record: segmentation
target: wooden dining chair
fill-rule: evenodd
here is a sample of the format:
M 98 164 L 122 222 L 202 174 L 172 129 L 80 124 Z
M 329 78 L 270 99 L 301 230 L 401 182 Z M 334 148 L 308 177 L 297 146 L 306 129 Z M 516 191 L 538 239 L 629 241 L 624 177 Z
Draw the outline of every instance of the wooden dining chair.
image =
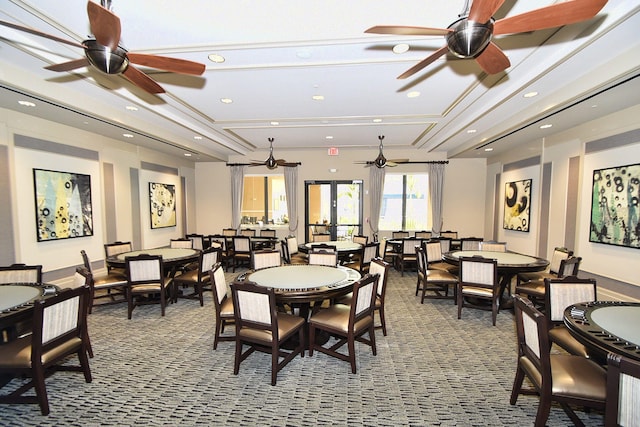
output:
M 538 279 L 522 282 L 516 286 L 516 293 L 524 295 L 539 307 L 543 307 L 545 296 L 545 283 L 544 279 Z M 571 276 L 577 276 L 582 258 L 572 256 L 560 261 L 560 265 L 557 273 L 545 277 L 547 278 L 561 278 Z
M 233 324 L 235 320 L 232 299 L 228 295 L 227 288 L 227 284 L 223 267 L 221 263 L 216 263 L 213 267 L 210 273 L 213 284 L 212 289 L 214 305 L 215 321 L 213 349 L 217 349 L 218 342 L 223 341 L 235 341 L 235 335 L 223 335 L 225 326 Z
M 88 287 L 82 286 L 74 289 L 64 289 L 55 296 L 34 302 L 33 311 L 33 326 L 32 333 L 0 346 L 0 373 L 14 375 L 18 378 L 27 377 L 31 380 L 5 394 L 0 395 L 0 403 L 5 404 L 25 403 L 30 404 L 37 403 L 43 415 L 48 415 L 50 411 L 48 395 L 44 379 L 56 371 L 78 371 L 83 373 L 86 382 L 90 383 L 92 379 L 88 356 L 86 326 L 88 294 Z M 79 365 L 68 365 L 67 360 L 73 354 L 79 359 Z M 35 388 L 35 395 L 23 395 L 32 388 Z
M 233 245 L 232 257 L 233 261 L 233 271 L 234 273 L 239 266 L 245 265 L 250 269 L 251 261 L 251 240 L 249 236 L 240 235 L 232 237 Z
M 461 318 L 462 308 L 469 307 L 485 310 L 490 310 L 492 313 L 492 323 L 495 327 L 499 306 L 500 291 L 497 270 L 497 260 L 478 256 L 473 257 L 460 257 L 460 272 L 457 293 L 458 319 Z M 490 304 L 482 304 L 482 300 Z M 481 300 L 479 304 L 475 300 Z
M 175 276 L 173 282 L 175 291 L 174 298 L 180 297 L 190 299 L 196 299 L 200 301 L 200 306 L 204 306 L 204 300 L 203 293 L 206 288 L 210 286 L 211 279 L 210 272 L 213 266 L 222 260 L 221 249 L 217 247 L 213 246 L 200 252 L 196 268 Z M 193 288 L 193 292 L 189 292 L 190 288 Z
M 297 354 L 304 358 L 304 330 L 305 320 L 301 317 L 277 311 L 275 292 L 272 288 L 262 287 L 250 281 L 235 281 L 231 286 L 236 328 L 236 346 L 234 362 L 234 375 L 238 375 L 241 362 L 257 350 L 271 354 L 271 385 L 275 387 L 277 380 L 277 375 Z M 299 340 L 292 351 L 285 351 L 282 345 L 295 337 Z M 244 350 L 245 344 L 249 349 Z
M 171 288 L 173 279 L 170 277 L 165 277 L 164 272 L 162 256 L 157 255 L 141 254 L 141 255 L 130 257 L 126 257 L 126 266 L 127 280 L 126 293 L 128 305 L 128 319 L 131 319 L 133 310 L 137 306 L 155 303 L 159 303 L 161 308 L 161 315 L 165 316 L 165 309 L 168 299 L 172 296 Z M 159 294 L 159 299 L 155 297 Z
M 118 303 L 126 301 L 126 293 L 125 291 L 127 283 L 126 271 L 122 273 L 120 269 L 115 269 L 105 274 L 94 274 L 91 262 L 85 250 L 80 251 L 83 262 L 83 266 L 91 273 L 92 279 L 92 284 L 90 288 L 89 309 L 89 314 L 91 314 L 94 306 Z
M 482 251 L 497 252 L 505 252 L 507 251 L 506 246 L 508 245 L 504 242 L 488 241 L 483 241 L 481 242 L 480 243 L 480 250 Z
M 133 244 L 129 241 L 124 242 L 120 241 L 104 244 L 105 260 L 111 257 L 117 256 L 117 255 L 133 251 Z M 108 263 L 107 264 L 107 268 L 108 272 L 117 272 L 123 275 L 125 274 L 124 268 L 115 268 Z
M 483 238 L 472 237 L 468 237 L 466 238 L 462 238 L 461 241 L 461 250 L 464 251 L 479 251 L 480 249 L 480 244 L 483 240 Z
M 275 238 L 276 236 L 276 231 L 275 229 L 271 229 L 267 228 L 265 229 L 261 229 L 259 235 L 260 233 L 260 237 L 268 237 Z
M 422 239 L 429 239 L 432 237 L 432 233 L 433 232 L 424 230 L 422 231 L 416 231 L 414 235 L 415 238 Z
M 352 297 L 349 305 L 336 303 L 311 315 L 309 319 L 309 355 L 313 357 L 313 352 L 316 350 L 336 358 L 349 362 L 352 373 L 356 374 L 356 366 L 355 343 L 357 341 L 371 346 L 373 356 L 377 354 L 375 338 L 373 312 L 375 304 L 376 292 L 379 275 L 367 274 L 353 285 Z M 316 342 L 316 332 L 324 331 L 337 338 L 337 342 L 327 347 Z M 347 346 L 347 354 L 337 351 L 346 344 Z M 364 334 L 368 334 L 369 338 L 365 338 Z
M 418 268 L 417 280 L 415 296 L 421 291 L 421 304 L 423 304 L 425 299 L 436 299 L 451 298 L 455 300 L 456 291 L 455 291 L 458 281 L 458 277 L 444 270 L 434 269 L 429 269 L 424 247 L 419 246 L 415 248 Z M 453 288 L 452 296 L 449 295 L 449 287 Z
M 609 353 L 607 359 L 607 381 L 605 419 L 605 427 L 630 426 L 640 426 L 640 407 L 638 404 L 640 397 L 640 362 L 615 353 Z
M 192 241 L 192 247 L 193 249 L 202 250 L 204 249 L 204 235 L 200 234 L 197 234 L 193 233 L 195 234 L 188 234 L 187 233 L 186 238 Z
M 312 236 L 312 242 L 326 242 L 331 241 L 331 235 L 327 233 L 314 233 Z
M 591 278 L 587 279 L 580 279 L 575 276 L 569 276 L 564 278 L 544 279 L 545 287 L 544 299 L 545 298 L 544 313 L 547 318 L 547 323 L 550 329 L 548 335 L 552 343 L 560 347 L 571 354 L 578 355 L 583 357 L 590 358 L 591 356 L 587 347 L 573 337 L 564 323 L 564 312 L 567 307 L 576 303 L 597 301 L 597 289 L 596 280 Z
M 607 397 L 606 388 L 606 372 L 600 365 L 584 357 L 562 353 L 551 353 L 546 318 L 529 300 L 519 295 L 514 295 L 514 307 L 518 348 L 517 367 L 509 404 L 515 405 L 520 394 L 540 396 L 534 426 L 539 427 L 545 426 L 553 401 L 559 404 L 575 425 L 583 424 L 570 405 L 600 410 L 604 410 Z M 523 382 L 526 376 L 533 387 L 532 389 L 523 389 Z

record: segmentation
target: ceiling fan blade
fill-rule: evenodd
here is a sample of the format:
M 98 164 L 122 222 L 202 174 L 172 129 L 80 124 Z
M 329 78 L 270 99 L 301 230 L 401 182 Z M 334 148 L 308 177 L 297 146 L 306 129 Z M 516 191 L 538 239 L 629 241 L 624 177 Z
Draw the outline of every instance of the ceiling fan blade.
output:
M 87 58 L 81 58 L 79 59 L 63 63 L 51 65 L 43 68 L 49 70 L 59 72 L 70 71 L 79 68 L 88 66 L 91 64 Z
M 520 33 L 556 27 L 571 24 L 589 19 L 596 15 L 604 6 L 608 0 L 570 0 L 564 2 L 541 8 L 535 10 L 499 20 L 494 23 L 493 35 Z
M 399 79 L 404 79 L 412 75 L 421 70 L 432 63 L 447 52 L 448 52 L 448 46 L 444 46 L 439 49 L 431 55 L 421 61 L 417 64 L 412 67 L 396 78 Z
M 117 48 L 120 41 L 121 28 L 120 19 L 110 11 L 103 7 L 89 0 L 87 6 L 87 10 L 90 23 L 91 32 L 99 43 L 104 46 L 109 48 L 113 51 Z
M 472 4 L 469 13 L 468 19 L 475 22 L 480 23 L 484 23 L 488 22 L 496 11 L 501 7 L 505 0 L 475 0 Z
M 200 75 L 204 73 L 205 69 L 205 65 L 201 63 L 180 59 L 162 56 L 134 53 L 128 52 L 127 56 L 130 62 L 136 64 L 150 67 L 167 71 L 185 74 Z
M 408 163 L 409 161 L 409 159 L 390 159 L 386 161 L 388 162 L 392 162 L 397 164 L 401 164 Z
M 409 26 L 375 26 L 365 30 L 365 33 L 385 34 L 404 35 L 445 35 L 454 30 L 449 29 L 433 28 L 424 27 Z
M 499 47 L 492 42 L 490 42 L 482 53 L 475 58 L 477 62 L 483 70 L 489 74 L 496 74 L 503 71 L 511 65 L 509 59 Z
M 46 38 L 62 43 L 76 47 L 87 49 L 84 45 L 79 43 L 42 32 L 31 28 L 18 25 L 5 21 L 0 20 L 0 25 L 1 25 L 21 31 L 29 33 L 38 36 Z
M 248 166 L 252 167 L 257 166 L 265 166 L 265 162 L 251 162 Z
M 130 64 L 122 74 L 135 85 L 150 93 L 154 94 L 161 93 L 165 93 L 165 90 L 152 79 L 144 73 Z
M 300 162 L 287 162 L 280 164 L 280 166 L 289 167 L 293 167 L 297 166 L 301 164 Z

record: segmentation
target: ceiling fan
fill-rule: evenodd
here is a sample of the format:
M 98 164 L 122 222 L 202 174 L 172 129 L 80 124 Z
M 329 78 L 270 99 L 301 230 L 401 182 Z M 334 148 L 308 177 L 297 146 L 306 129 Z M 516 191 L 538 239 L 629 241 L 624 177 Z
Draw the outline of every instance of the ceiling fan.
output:
M 293 167 L 297 166 L 301 164 L 300 162 L 287 162 L 283 159 L 276 159 L 273 155 L 273 144 L 274 138 L 271 137 L 267 139 L 270 143 L 270 152 L 269 156 L 266 160 L 261 162 L 259 161 L 252 161 L 248 166 L 265 166 L 271 170 L 276 168 L 279 166 L 288 166 Z
M 186 60 L 161 56 L 128 52 L 120 43 L 120 36 L 121 30 L 120 19 L 110 11 L 111 0 L 101 0 L 101 6 L 88 0 L 87 9 L 90 26 L 93 37 L 89 38 L 81 43 L 61 38 L 30 28 L 0 20 L 0 25 L 5 26 L 83 49 L 85 53 L 85 58 L 70 61 L 45 67 L 45 69 L 62 72 L 92 65 L 101 72 L 108 74 L 117 75 L 121 74 L 135 85 L 152 94 L 166 92 L 163 88 L 146 74 L 131 64 L 136 64 L 182 74 L 201 75 L 205 69 L 204 64 Z
M 379 147 L 379 153 L 375 160 L 372 161 L 356 162 L 358 164 L 364 164 L 368 167 L 374 165 L 379 168 L 390 167 L 394 167 L 398 165 L 398 164 L 402 164 L 409 163 L 409 159 L 396 159 L 390 160 L 386 159 L 383 153 L 383 143 L 384 135 L 379 135 L 378 138 L 380 142 Z
M 492 16 L 503 4 L 505 0 L 475 0 L 468 8 L 469 0 L 466 0 L 465 8 L 460 17 L 445 29 L 409 26 L 376 26 L 366 29 L 366 33 L 427 36 L 444 35 L 447 44 L 397 77 L 403 80 L 421 70 L 449 51 L 454 55 L 462 59 L 473 58 L 487 74 L 496 74 L 511 66 L 509 59 L 499 47 L 491 41 L 492 36 L 528 32 L 571 24 L 592 18 L 603 8 L 608 0 L 570 0 L 509 17 L 496 20 Z

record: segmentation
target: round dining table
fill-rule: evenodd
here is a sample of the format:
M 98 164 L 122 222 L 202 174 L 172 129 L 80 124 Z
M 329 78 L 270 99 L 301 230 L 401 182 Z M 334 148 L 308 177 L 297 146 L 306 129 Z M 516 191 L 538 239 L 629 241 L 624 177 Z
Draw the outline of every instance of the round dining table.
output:
M 509 251 L 505 252 L 482 251 L 476 250 L 457 250 L 444 253 L 443 260 L 454 265 L 459 265 L 459 258 L 466 257 L 481 256 L 485 258 L 495 259 L 497 262 L 498 279 L 500 284 L 500 301 L 501 307 L 507 307 L 511 305 L 511 298 L 505 299 L 504 294 L 505 290 L 510 287 L 512 279 L 518 274 L 524 272 L 535 272 L 545 270 L 549 264 L 548 260 L 541 258 Z
M 356 270 L 343 266 L 336 267 L 319 265 L 291 264 L 244 272 L 238 276 L 237 280 L 249 280 L 261 286 L 274 288 L 277 302 L 284 304 L 293 304 L 301 308 L 300 316 L 306 317 L 312 303 L 335 298 L 349 293 L 352 289 L 353 283 L 361 278 L 360 273 Z
M 313 303 L 336 298 L 351 292 L 354 283 L 361 278 L 361 274 L 356 270 L 343 266 L 336 267 L 319 265 L 295 264 L 289 264 L 281 266 L 272 267 L 246 272 L 239 275 L 236 280 L 249 280 L 261 286 L 273 288 L 276 296 L 276 301 L 280 304 L 286 304 L 299 309 L 299 316 L 307 321 Z M 316 338 L 317 342 L 323 344 L 330 338 L 320 333 Z
M 30 321 L 33 309 L 33 305 L 35 301 L 53 296 L 59 292 L 59 288 L 55 285 L 43 283 L 8 283 L 6 284 L 0 284 L 0 343 L 5 343 L 15 339 L 18 332 L 18 326 L 20 323 Z
M 123 253 L 107 258 L 106 262 L 109 267 L 125 269 L 126 265 L 126 258 L 136 256 L 143 254 L 154 255 L 162 255 L 163 265 L 167 274 L 173 274 L 178 267 L 197 261 L 200 253 L 198 249 L 161 247 L 160 248 L 137 250 Z
M 565 309 L 564 316 L 564 324 L 575 338 L 589 349 L 594 358 L 600 363 L 606 364 L 607 355 L 610 351 L 635 360 L 640 361 L 640 306 L 639 302 L 600 301 L 572 304 Z

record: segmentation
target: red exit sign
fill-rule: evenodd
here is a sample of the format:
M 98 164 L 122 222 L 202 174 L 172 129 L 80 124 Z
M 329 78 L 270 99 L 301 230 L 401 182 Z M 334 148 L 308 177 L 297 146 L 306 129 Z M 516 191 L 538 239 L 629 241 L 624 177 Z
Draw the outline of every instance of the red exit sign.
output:
M 335 156 L 339 155 L 339 149 L 336 147 L 329 147 L 328 150 L 328 155 L 331 156 Z

